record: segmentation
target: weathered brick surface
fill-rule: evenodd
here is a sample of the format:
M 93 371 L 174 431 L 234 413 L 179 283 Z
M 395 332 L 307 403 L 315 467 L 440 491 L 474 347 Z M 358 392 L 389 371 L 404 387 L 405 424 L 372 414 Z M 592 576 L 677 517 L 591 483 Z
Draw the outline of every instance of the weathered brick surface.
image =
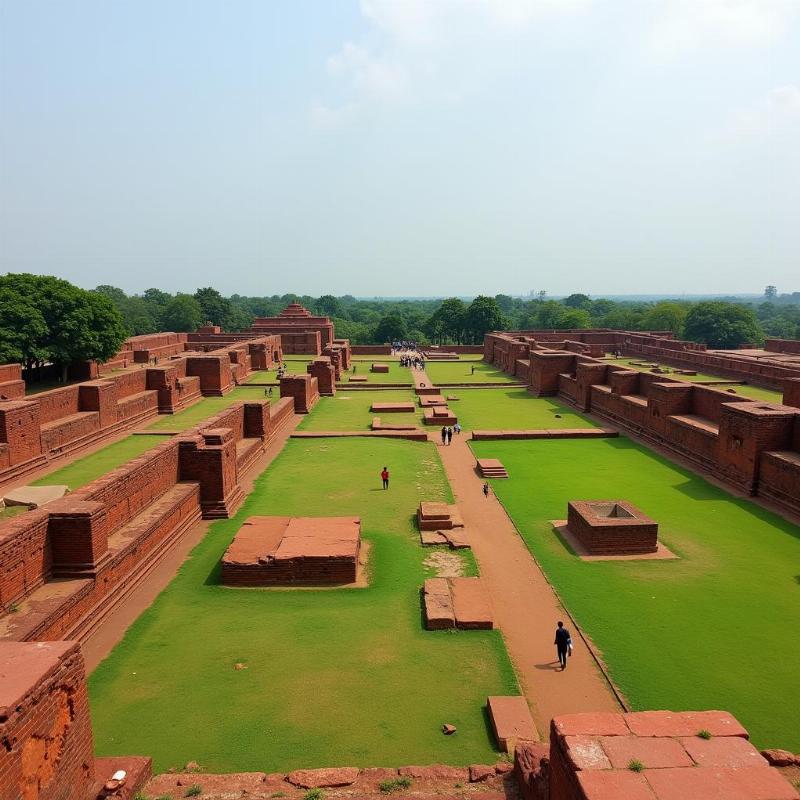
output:
M 310 411 L 319 399 L 319 390 L 317 378 L 310 374 L 298 374 L 296 375 L 287 375 L 281 378 L 280 385 L 281 398 L 290 397 L 294 398 L 294 412 L 300 414 L 306 414 Z
M 78 642 L 23 643 L 0 643 L 0 742 L 5 746 L 0 746 L 0 800 L 87 800 L 94 781 L 93 746 L 83 660 Z
M 551 728 L 549 766 L 549 800 L 611 800 L 615 798 L 640 798 L 650 800 L 684 800 L 688 798 L 737 798 L 741 800 L 763 800 L 767 798 L 798 798 L 797 794 L 775 769 L 771 768 L 749 741 L 745 729 L 728 713 L 719 711 L 699 712 L 650 711 L 621 714 L 576 714 L 552 719 Z M 639 762 L 640 772 L 630 770 L 631 762 Z M 708 731 L 709 739 L 698 737 L 700 731 Z

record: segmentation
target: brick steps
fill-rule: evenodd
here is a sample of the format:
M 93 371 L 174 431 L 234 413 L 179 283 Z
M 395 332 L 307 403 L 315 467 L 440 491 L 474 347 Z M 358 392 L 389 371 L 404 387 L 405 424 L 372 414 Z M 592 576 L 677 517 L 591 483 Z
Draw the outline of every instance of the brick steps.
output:
M 509 478 L 508 472 L 498 459 L 477 459 L 477 468 L 480 475 L 485 478 Z
M 422 429 L 416 429 L 407 431 L 401 430 L 375 430 L 353 431 L 297 431 L 292 433 L 290 437 L 299 439 L 322 438 L 363 437 L 396 438 L 417 441 L 427 441 L 427 434 Z

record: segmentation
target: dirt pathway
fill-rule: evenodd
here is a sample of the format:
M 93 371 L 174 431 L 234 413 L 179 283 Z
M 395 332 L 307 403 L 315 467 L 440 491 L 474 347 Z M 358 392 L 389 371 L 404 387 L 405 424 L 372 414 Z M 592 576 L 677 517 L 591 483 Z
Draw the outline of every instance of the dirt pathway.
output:
M 622 708 L 586 646 L 571 625 L 554 592 L 528 550 L 499 501 L 491 493 L 487 500 L 482 493 L 483 481 L 475 471 L 475 458 L 463 436 L 455 436 L 449 446 L 439 448 L 443 463 L 470 538 L 472 549 L 493 602 L 496 623 L 502 632 L 522 689 L 528 700 L 541 735 L 547 739 L 550 719 L 557 714 L 590 711 L 618 711 Z M 559 672 L 553 643 L 556 623 L 560 618 L 572 629 L 575 652 L 565 672 Z
M 91 672 L 110 652 L 113 647 L 122 639 L 127 629 L 153 602 L 174 577 L 178 569 L 191 551 L 205 536 L 212 522 L 202 521 L 191 527 L 125 599 L 114 608 L 82 644 L 82 650 L 86 664 L 87 672 Z M 269 465 L 283 448 L 287 440 L 304 417 L 294 413 L 279 429 L 267 448 L 240 482 L 241 487 L 246 495 L 251 492 L 256 479 Z

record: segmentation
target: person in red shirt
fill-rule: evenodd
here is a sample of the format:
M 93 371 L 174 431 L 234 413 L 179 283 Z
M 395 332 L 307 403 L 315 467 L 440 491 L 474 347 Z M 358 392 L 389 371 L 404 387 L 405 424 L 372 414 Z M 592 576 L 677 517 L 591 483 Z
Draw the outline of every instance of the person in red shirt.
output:
M 381 473 L 381 477 L 383 485 L 384 490 L 388 489 L 389 483 L 389 479 L 390 475 L 387 467 L 385 465 Z

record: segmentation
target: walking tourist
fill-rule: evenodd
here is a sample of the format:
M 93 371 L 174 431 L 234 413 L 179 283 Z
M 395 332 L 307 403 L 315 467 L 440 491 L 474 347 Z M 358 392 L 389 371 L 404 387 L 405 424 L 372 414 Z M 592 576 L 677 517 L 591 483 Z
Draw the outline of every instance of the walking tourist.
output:
M 457 435 L 461 433 L 462 428 L 459 423 L 457 421 L 454 427 L 454 431 Z
M 444 425 L 441 430 L 441 433 L 442 445 L 445 445 L 447 442 L 447 429 Z
M 571 636 L 569 632 L 564 626 L 562 621 L 558 621 L 555 636 L 554 644 L 556 645 L 558 658 L 562 671 L 566 670 L 568 655 L 571 652 L 572 644 Z
M 390 474 L 386 465 L 381 472 L 381 477 L 384 490 L 387 490 L 389 486 L 389 480 Z
M 488 499 L 490 491 L 490 488 L 488 482 L 484 482 L 483 487 L 483 491 L 484 497 Z
M 452 440 L 453 433 L 453 429 L 452 428 L 448 426 L 447 429 L 447 444 L 450 445 Z

